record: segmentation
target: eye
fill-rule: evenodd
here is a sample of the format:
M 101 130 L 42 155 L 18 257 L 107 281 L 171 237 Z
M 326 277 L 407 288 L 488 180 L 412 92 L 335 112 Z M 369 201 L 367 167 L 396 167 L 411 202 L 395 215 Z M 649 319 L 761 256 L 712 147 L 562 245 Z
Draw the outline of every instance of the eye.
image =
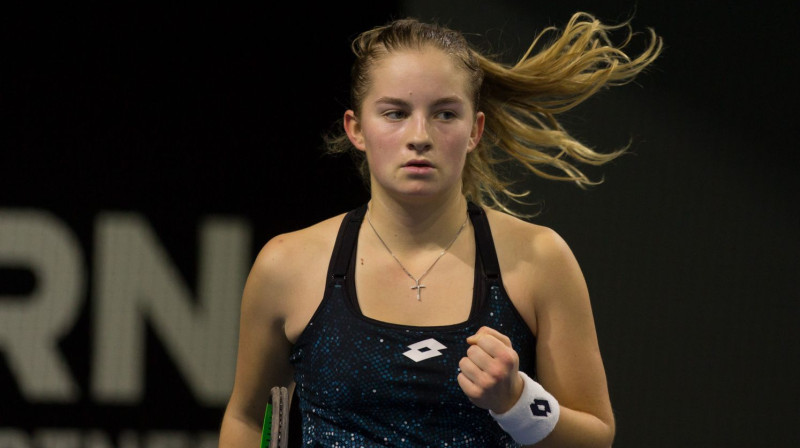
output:
M 435 114 L 435 118 L 440 119 L 438 120 L 449 121 L 454 119 L 458 116 L 457 115 L 456 113 L 450 110 L 443 110 L 445 111 L 440 111 Z
M 404 111 L 400 110 L 391 110 L 383 113 L 383 116 L 390 120 L 400 120 L 407 117 L 407 115 Z

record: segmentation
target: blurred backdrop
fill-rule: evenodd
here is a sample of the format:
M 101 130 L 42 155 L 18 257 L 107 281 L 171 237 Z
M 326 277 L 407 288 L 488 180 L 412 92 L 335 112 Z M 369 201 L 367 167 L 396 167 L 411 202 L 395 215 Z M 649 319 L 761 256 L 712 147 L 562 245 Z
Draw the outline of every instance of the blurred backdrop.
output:
M 522 183 L 539 203 L 537 222 L 554 228 L 568 241 L 582 266 L 589 286 L 618 425 L 616 447 L 798 447 L 798 274 L 797 147 L 794 130 L 798 57 L 795 2 L 749 2 L 717 6 L 710 2 L 561 1 L 408 1 L 309 4 L 305 2 L 240 4 L 106 2 L 5 4 L 0 17 L 0 447 L 213 447 L 233 377 L 240 291 L 256 251 L 271 237 L 351 209 L 368 198 L 348 159 L 322 156 L 321 137 L 346 108 L 351 38 L 358 32 L 404 15 L 437 20 L 466 32 L 475 43 L 514 62 L 537 32 L 549 25 L 562 26 L 576 10 L 587 11 L 610 23 L 632 18 L 635 30 L 653 27 L 665 40 L 665 55 L 634 84 L 605 91 L 563 119 L 566 127 L 593 147 L 611 150 L 632 141 L 632 154 L 591 173 L 606 182 L 589 190 L 527 177 Z

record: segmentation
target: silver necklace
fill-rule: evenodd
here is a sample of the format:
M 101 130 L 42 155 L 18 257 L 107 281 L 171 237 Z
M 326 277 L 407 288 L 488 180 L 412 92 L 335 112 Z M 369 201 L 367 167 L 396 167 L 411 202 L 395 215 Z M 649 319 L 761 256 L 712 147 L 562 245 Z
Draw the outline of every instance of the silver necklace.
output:
M 417 300 L 421 302 L 421 289 L 426 287 L 425 285 L 420 283 L 424 277 L 428 274 L 438 261 L 442 258 L 449 248 L 450 248 L 466 225 L 468 218 L 466 218 L 452 239 L 423 274 L 419 278 L 415 278 L 404 266 L 394 254 L 375 228 L 370 219 L 368 214 L 366 214 L 367 220 L 374 233 L 389 253 L 403 270 L 416 284 L 409 289 L 416 290 Z

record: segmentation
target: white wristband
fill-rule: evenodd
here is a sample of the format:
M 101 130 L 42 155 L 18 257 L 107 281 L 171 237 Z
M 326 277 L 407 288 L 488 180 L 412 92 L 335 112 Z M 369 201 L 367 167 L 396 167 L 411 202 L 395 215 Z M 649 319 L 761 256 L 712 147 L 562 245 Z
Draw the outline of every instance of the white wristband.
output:
M 489 410 L 490 415 L 495 419 L 501 428 L 513 438 L 515 442 L 525 445 L 536 443 L 543 439 L 554 429 L 560 414 L 560 408 L 557 400 L 538 383 L 521 371 L 519 373 L 525 383 L 521 396 L 511 409 L 499 415 Z

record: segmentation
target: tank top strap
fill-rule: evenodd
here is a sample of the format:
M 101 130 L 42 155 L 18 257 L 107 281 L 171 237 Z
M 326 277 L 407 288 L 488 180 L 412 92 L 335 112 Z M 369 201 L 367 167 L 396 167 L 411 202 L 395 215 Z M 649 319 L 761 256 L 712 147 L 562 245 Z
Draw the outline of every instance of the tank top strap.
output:
M 341 224 L 334 247 L 328 271 L 328 279 L 331 281 L 344 281 L 347 275 L 350 262 L 355 247 L 361 224 L 365 215 L 367 208 L 367 203 L 352 210 L 345 215 Z
M 486 214 L 482 207 L 472 202 L 468 202 L 468 211 L 474 228 L 476 244 L 483 270 L 483 272 L 487 279 L 493 280 L 499 278 L 500 274 L 499 264 L 494 243 Z

